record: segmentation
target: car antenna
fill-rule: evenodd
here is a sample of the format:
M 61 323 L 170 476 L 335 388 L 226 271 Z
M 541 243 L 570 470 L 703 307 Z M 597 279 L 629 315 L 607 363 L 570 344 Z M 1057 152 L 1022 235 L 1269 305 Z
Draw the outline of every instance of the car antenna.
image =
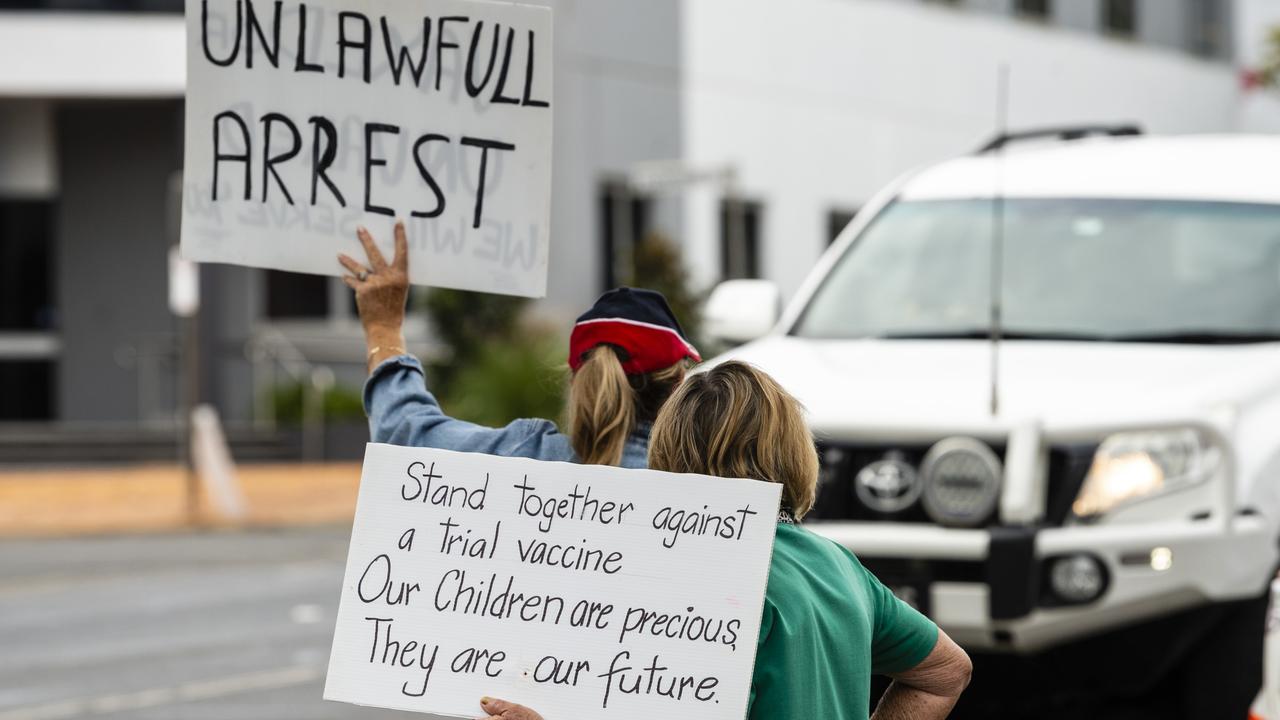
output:
M 999 348 L 1001 340 L 1003 300 L 1002 286 L 1005 202 L 1003 183 L 1005 146 L 1001 144 L 995 151 L 992 215 L 992 234 L 990 268 L 991 285 L 990 290 L 990 410 L 993 417 L 999 413 Z M 1009 78 L 1009 65 L 1001 62 L 997 71 L 996 117 L 998 136 L 1003 137 L 1008 131 Z

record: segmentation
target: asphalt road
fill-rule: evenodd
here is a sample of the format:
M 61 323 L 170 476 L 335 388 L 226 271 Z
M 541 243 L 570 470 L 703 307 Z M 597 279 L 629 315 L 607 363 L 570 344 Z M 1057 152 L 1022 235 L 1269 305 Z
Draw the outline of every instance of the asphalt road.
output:
M 183 720 L 305 720 L 425 717 L 418 715 L 326 702 L 321 697 L 349 532 L 344 528 L 0 542 L 0 720 L 58 720 L 76 718 Z M 1280 684 L 1280 641 L 1269 647 L 1271 683 Z M 1260 706 L 1266 719 L 1280 718 L 1277 697 Z
M 424 716 L 325 702 L 321 697 L 350 528 L 326 528 L 284 531 L 0 542 L 0 720 L 59 720 L 65 718 L 237 719 L 420 718 Z

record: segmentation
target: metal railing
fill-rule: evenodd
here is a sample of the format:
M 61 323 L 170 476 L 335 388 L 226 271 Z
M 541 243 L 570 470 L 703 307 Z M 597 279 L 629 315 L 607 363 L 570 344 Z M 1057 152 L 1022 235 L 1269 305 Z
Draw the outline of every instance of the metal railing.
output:
M 308 460 L 318 460 L 324 458 L 326 424 L 324 403 L 326 394 L 336 385 L 336 375 L 329 366 L 312 364 L 290 339 L 277 328 L 263 326 L 257 328 L 246 344 L 246 354 L 251 366 L 251 382 L 254 401 L 253 421 L 256 428 L 274 431 L 278 426 L 275 403 L 272 392 L 277 386 L 281 371 L 291 380 L 302 386 L 302 457 Z

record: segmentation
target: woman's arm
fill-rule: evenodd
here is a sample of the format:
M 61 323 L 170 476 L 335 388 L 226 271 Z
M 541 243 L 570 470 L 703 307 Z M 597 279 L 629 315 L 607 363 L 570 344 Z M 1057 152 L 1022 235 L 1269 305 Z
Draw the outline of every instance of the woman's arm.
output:
M 423 368 L 416 359 L 405 356 L 392 358 L 375 368 L 364 389 L 364 407 L 370 421 L 370 433 L 372 441 L 403 446 L 440 448 L 459 451 L 552 460 L 571 460 L 573 456 L 568 441 L 550 420 L 531 419 L 517 420 L 501 428 L 486 427 L 451 417 L 445 413 L 432 393 L 427 390 Z
M 518 420 L 503 428 L 490 428 L 455 419 L 444 413 L 434 395 L 427 390 L 424 370 L 417 360 L 408 355 L 402 330 L 409 288 L 407 239 L 403 222 L 397 222 L 395 228 L 395 257 L 389 265 L 366 229 L 358 228 L 357 235 L 368 257 L 368 267 L 343 253 L 338 260 L 352 275 L 344 276 L 344 282 L 355 291 L 357 306 L 366 338 L 369 375 L 364 392 L 364 406 L 370 421 L 370 434 L 373 441 L 405 446 L 428 447 L 503 455 L 568 461 L 573 457 L 566 438 L 548 420 Z
M 919 664 L 905 671 L 891 674 L 894 681 L 884 695 L 872 716 L 872 720 L 941 720 L 947 717 L 968 684 L 972 673 L 972 664 L 966 653 L 939 629 L 937 641 L 933 649 Z

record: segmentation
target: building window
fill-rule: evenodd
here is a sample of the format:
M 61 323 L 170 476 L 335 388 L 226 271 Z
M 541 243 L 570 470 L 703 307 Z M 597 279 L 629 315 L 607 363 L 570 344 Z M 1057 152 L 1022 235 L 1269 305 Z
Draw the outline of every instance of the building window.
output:
M 284 320 L 297 319 L 328 319 L 330 314 L 330 277 L 273 270 L 267 270 L 265 282 L 266 290 L 266 316 L 270 319 Z
M 1135 0 L 1103 0 L 1102 17 L 1103 27 L 1108 33 L 1119 36 L 1132 37 L 1137 34 L 1137 12 Z
M 652 228 L 652 198 L 636 192 L 627 185 L 619 182 L 606 182 L 601 185 L 599 200 L 601 224 L 601 280 L 603 289 L 610 289 L 630 280 L 634 274 L 635 250 L 645 239 Z
M 1051 10 L 1051 0 L 1015 0 L 1014 5 L 1015 14 L 1025 18 L 1041 20 L 1046 20 L 1050 16 Z
M 54 372 L 56 353 L 56 336 L 51 332 L 57 328 L 53 279 L 52 248 L 53 203 L 45 200 L 4 200 L 0 201 L 0 421 L 26 421 L 49 420 L 55 418 Z
M 832 210 L 828 213 L 827 232 L 826 240 L 828 245 L 834 242 L 837 237 L 856 216 L 857 209 L 851 209 L 844 208 Z
M 54 362 L 47 360 L 16 360 L 0 359 L 0 421 L 45 421 L 55 419 L 54 373 Z
M 1188 46 L 1191 52 L 1204 57 L 1220 57 L 1224 55 L 1225 48 L 1223 23 L 1224 19 L 1220 5 L 1222 0 L 1190 0 L 1187 29 L 1189 33 Z
M 757 202 L 727 198 L 721 201 L 719 212 L 721 259 L 721 279 L 752 279 L 760 277 L 760 240 L 763 206 Z
M 20 201 L 0 200 L 0 331 L 37 331 L 54 329 L 56 324 L 52 276 L 53 270 L 51 255 L 52 238 L 51 229 L 53 211 L 52 202 L 24 200 Z

